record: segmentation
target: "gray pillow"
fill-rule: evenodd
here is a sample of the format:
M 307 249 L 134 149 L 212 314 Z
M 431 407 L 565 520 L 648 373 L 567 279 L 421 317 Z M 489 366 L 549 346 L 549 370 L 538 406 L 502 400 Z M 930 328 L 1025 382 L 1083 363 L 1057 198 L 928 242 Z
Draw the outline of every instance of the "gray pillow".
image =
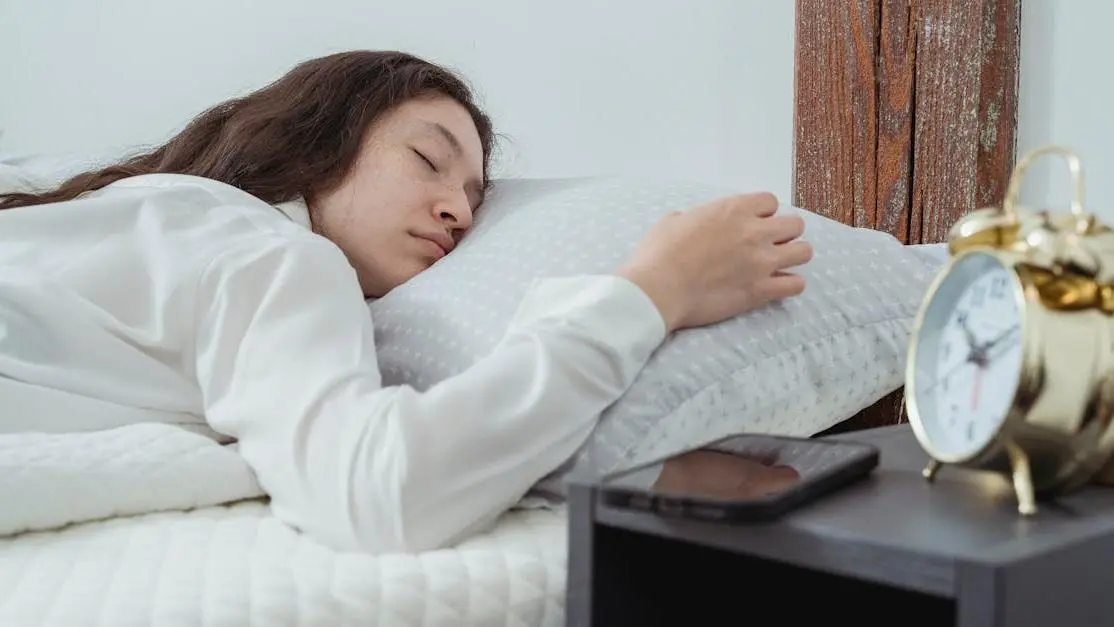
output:
M 563 480 L 569 471 L 594 475 L 625 467 L 740 431 L 810 436 L 849 417 L 901 386 L 912 318 L 940 262 L 884 233 L 851 227 L 789 206 L 780 211 L 801 213 L 806 221 L 806 238 L 815 248 L 815 259 L 802 270 L 809 284 L 803 296 L 759 309 L 718 324 L 676 333 L 657 351 L 626 394 L 606 410 L 589 441 L 568 464 L 536 486 L 541 490 L 563 495 Z M 623 179 L 499 180 L 478 215 L 473 229 L 453 253 L 416 278 L 369 305 L 376 325 L 376 338 L 385 384 L 408 383 L 421 390 L 460 372 L 491 350 L 501 337 L 530 281 L 534 278 L 614 271 L 658 218 L 737 191 L 693 183 Z

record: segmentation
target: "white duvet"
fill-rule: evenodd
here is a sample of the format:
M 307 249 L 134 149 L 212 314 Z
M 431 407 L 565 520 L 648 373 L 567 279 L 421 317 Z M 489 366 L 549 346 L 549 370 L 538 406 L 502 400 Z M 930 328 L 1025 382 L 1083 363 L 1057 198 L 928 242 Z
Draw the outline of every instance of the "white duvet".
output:
M 472 538 L 454 548 L 417 554 L 376 556 L 337 553 L 307 539 L 269 515 L 265 499 L 245 462 L 233 448 L 170 425 L 142 424 L 87 434 L 0 434 L 0 625 L 348 625 L 561 625 L 564 620 L 566 523 L 563 510 L 525 510 L 509 512 L 491 532 Z

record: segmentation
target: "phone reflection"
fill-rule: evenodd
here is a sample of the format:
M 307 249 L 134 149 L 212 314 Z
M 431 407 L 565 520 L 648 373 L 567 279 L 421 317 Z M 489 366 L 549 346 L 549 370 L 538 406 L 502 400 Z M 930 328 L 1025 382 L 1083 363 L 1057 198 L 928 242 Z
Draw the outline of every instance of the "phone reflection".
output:
M 746 457 L 706 449 L 692 451 L 666 460 L 652 488 L 654 492 L 680 494 L 726 500 L 744 500 L 761 498 L 792 487 L 802 480 L 801 475 L 794 467 L 776 464 L 776 457 Z

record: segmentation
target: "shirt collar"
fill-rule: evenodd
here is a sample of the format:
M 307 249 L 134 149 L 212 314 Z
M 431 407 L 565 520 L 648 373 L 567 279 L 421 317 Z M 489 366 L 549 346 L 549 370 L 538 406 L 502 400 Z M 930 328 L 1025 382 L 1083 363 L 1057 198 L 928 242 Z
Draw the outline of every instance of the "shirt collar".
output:
M 276 208 L 291 220 L 308 229 L 312 230 L 311 222 L 308 207 L 305 201 L 301 197 L 296 199 L 275 205 Z

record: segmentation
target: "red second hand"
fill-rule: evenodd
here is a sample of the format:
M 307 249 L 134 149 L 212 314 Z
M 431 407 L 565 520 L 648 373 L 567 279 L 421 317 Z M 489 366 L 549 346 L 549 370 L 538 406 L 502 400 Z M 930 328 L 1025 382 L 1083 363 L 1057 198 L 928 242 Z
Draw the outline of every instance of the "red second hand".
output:
M 981 381 L 983 373 L 983 367 L 976 367 L 975 379 L 973 389 L 971 404 L 971 411 L 977 411 L 981 385 Z

